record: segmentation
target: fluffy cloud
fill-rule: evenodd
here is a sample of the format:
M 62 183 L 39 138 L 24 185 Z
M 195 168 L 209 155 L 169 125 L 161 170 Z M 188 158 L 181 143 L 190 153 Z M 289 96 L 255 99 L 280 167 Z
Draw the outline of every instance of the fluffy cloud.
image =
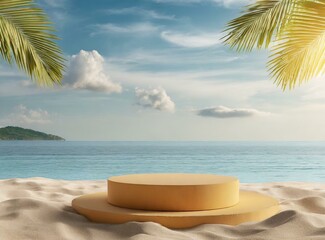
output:
M 163 111 L 174 112 L 175 108 L 175 104 L 167 94 L 166 91 L 162 88 L 156 88 L 147 90 L 145 89 L 135 88 L 135 92 L 137 99 L 137 104 L 143 107 L 156 109 L 157 110 Z
M 213 34 L 209 33 L 201 34 L 185 34 L 167 31 L 163 31 L 161 34 L 161 38 L 165 40 L 166 41 L 179 46 L 190 48 L 194 48 L 209 47 L 214 46 L 221 43 L 219 34 Z
M 81 50 L 77 55 L 73 55 L 71 59 L 67 74 L 65 77 L 64 82 L 67 85 L 72 87 L 76 89 L 85 89 L 93 91 L 104 92 L 108 93 L 117 92 L 121 92 L 122 88 L 120 85 L 111 81 L 107 73 L 105 72 L 104 65 L 105 59 L 95 50 L 91 51 L 87 51 Z
M 16 107 L 15 111 L 11 114 L 5 119 L 4 119 L 0 122 L 4 125 L 14 125 L 16 124 L 21 125 L 28 124 L 46 124 L 51 123 L 50 116 L 48 112 L 44 110 L 40 109 L 29 109 L 25 106 L 24 105 L 20 105 Z
M 268 115 L 271 113 L 263 112 L 259 111 L 255 109 L 243 108 L 230 108 L 223 106 L 216 106 L 218 107 L 214 107 L 202 109 L 197 111 L 197 114 L 204 117 L 224 118 L 231 118 L 250 117 L 260 115 Z

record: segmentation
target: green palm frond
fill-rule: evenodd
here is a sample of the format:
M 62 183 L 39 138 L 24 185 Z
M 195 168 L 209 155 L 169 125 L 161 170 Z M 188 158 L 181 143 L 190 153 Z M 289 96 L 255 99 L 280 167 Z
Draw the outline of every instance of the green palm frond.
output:
M 269 62 L 269 67 L 271 74 L 276 80 L 277 84 L 282 86 L 284 90 L 286 87 L 293 88 L 296 83 L 300 83 L 303 81 L 309 80 L 325 72 L 325 0 L 315 1 L 302 1 L 297 7 L 298 11 L 295 11 L 291 16 L 291 20 L 286 26 L 283 33 L 272 49 L 273 53 Z
M 229 22 L 226 29 L 227 34 L 224 38 L 224 42 L 239 51 L 251 51 L 254 47 L 261 48 L 264 46 L 266 48 L 268 47 L 273 37 L 281 33 L 282 30 L 288 20 L 288 16 L 295 8 L 296 0 L 257 0 L 257 2 L 248 6 L 243 15 Z
M 41 85 L 45 85 L 60 84 L 63 75 L 64 61 L 61 50 L 55 42 L 57 38 L 54 34 L 53 26 L 42 9 L 36 7 L 32 0 L 0 0 L 0 52 L 3 58 L 11 64 L 14 60 L 19 68 L 24 70 L 31 78 L 36 80 Z

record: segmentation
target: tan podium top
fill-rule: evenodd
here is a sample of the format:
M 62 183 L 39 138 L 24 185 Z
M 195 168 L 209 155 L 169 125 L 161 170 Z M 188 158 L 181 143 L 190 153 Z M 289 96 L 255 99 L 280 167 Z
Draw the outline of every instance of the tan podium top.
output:
M 134 174 L 130 175 L 112 177 L 108 179 L 108 190 L 107 199 L 110 204 L 120 207 L 134 209 L 166 211 L 195 211 L 206 210 L 230 207 L 238 203 L 239 199 L 239 180 L 235 177 L 206 174 Z

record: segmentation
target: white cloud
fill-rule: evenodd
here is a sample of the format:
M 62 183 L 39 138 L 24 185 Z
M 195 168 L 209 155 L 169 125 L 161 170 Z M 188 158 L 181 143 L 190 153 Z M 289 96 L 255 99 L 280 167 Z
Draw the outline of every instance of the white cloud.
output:
M 133 33 L 149 33 L 154 32 L 158 30 L 158 27 L 149 22 L 138 22 L 140 23 L 136 23 L 127 25 L 118 25 L 110 23 L 103 24 L 99 24 L 95 25 L 96 29 L 95 31 L 90 34 L 93 36 L 99 34 L 112 33 L 110 32 L 118 33 L 122 33 L 126 34 Z
M 10 114 L 7 118 L 2 120 L 1 123 L 3 124 L 10 125 L 14 125 L 16 124 L 21 125 L 28 124 L 26 125 L 33 124 L 47 124 L 51 123 L 50 116 L 50 115 L 46 110 L 38 109 L 30 109 L 23 105 L 18 105 L 20 106 L 17 106 L 13 113 Z
M 87 51 L 81 50 L 77 55 L 73 55 L 71 59 L 67 74 L 64 80 L 64 84 L 68 85 L 76 89 L 85 89 L 93 91 L 110 93 L 115 92 L 121 92 L 122 88 L 119 84 L 112 82 L 109 77 L 104 68 L 104 64 L 105 60 L 96 50 L 91 51 Z
M 203 34 L 186 34 L 167 31 L 163 31 L 161 34 L 162 39 L 173 44 L 184 47 L 191 48 L 209 47 L 217 45 L 221 43 L 220 38 L 220 34 L 205 33 Z
M 174 112 L 175 108 L 175 104 L 167 94 L 165 90 L 162 88 L 156 88 L 148 90 L 144 89 L 137 88 L 136 87 L 135 92 L 137 99 L 137 104 L 143 107 L 156 109 L 157 110 L 163 111 Z
M 205 117 L 222 118 L 236 118 L 249 117 L 256 116 L 269 115 L 270 113 L 260 111 L 255 109 L 247 108 L 230 108 L 223 106 L 216 106 L 218 107 L 213 107 L 197 110 L 197 115 Z
M 128 14 L 139 15 L 145 18 L 159 19 L 162 20 L 174 20 L 176 16 L 172 15 L 167 15 L 159 13 L 153 10 L 149 10 L 137 7 L 128 7 L 130 8 L 113 9 L 109 9 L 104 11 L 108 14 L 115 15 L 123 15 Z

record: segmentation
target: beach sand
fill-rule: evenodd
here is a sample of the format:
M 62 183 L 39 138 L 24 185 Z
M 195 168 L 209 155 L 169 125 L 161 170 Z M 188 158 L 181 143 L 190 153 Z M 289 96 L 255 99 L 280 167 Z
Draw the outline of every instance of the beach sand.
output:
M 236 226 L 206 224 L 191 229 L 181 230 L 172 230 L 151 222 L 144 223 L 132 222 L 118 225 L 98 224 L 90 222 L 85 218 L 74 211 L 71 206 L 71 200 L 79 195 L 101 191 L 106 191 L 106 181 L 73 181 L 55 180 L 43 178 L 29 178 L 27 179 L 16 179 L 0 180 L 0 240 L 7 240 L 43 239 L 50 240 L 72 239 L 77 240 L 105 239 L 116 240 L 122 239 L 145 240 L 151 239 L 160 240 L 213 240 L 220 239 L 224 240 L 231 239 L 250 240 L 259 239 L 263 240 L 272 239 L 278 240 L 319 239 L 325 240 L 325 183 L 275 183 L 241 184 L 241 189 L 255 191 L 273 196 L 280 201 L 282 212 L 264 221 L 256 223 L 247 223 Z

